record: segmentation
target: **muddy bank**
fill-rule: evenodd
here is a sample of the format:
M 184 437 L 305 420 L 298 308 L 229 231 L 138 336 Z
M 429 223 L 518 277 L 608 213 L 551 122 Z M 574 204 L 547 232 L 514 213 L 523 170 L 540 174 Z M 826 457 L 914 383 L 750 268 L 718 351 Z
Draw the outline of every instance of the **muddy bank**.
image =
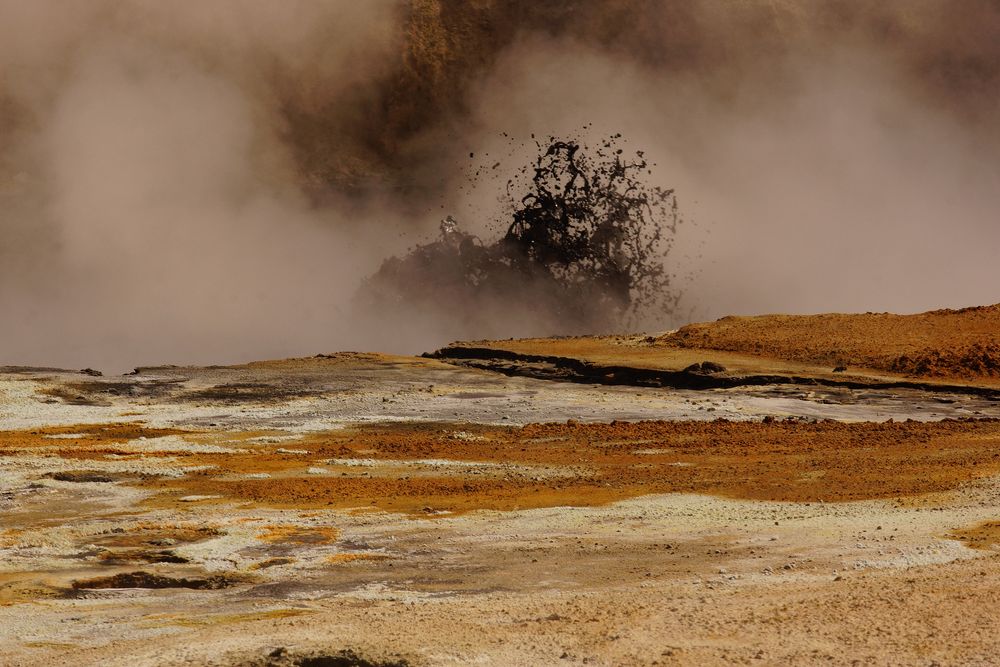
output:
M 874 390 L 897 390 L 901 389 L 969 395 L 1000 401 L 1000 388 L 985 387 L 962 384 L 931 383 L 904 379 L 881 380 L 868 377 L 827 377 L 789 373 L 744 373 L 727 371 L 726 367 L 713 361 L 695 362 L 681 370 L 605 364 L 570 357 L 522 353 L 500 348 L 504 342 L 496 342 L 497 347 L 482 347 L 453 344 L 424 356 L 446 362 L 512 376 L 577 383 L 699 390 L 788 385 Z

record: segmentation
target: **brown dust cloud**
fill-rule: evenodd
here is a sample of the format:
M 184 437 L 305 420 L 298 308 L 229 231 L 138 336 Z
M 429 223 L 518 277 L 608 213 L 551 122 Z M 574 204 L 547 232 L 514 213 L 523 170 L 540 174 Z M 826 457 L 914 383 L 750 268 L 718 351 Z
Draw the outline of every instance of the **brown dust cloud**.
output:
M 565 333 L 543 315 L 513 322 L 501 312 L 472 328 L 461 310 L 445 304 L 404 326 L 387 326 L 355 311 L 353 295 L 385 258 L 435 236 L 441 218 L 453 214 L 463 229 L 487 237 L 496 230 L 495 204 L 509 170 L 525 159 L 508 137 L 620 134 L 657 164 L 648 176 L 655 185 L 674 188 L 684 219 L 667 263 L 683 280 L 682 306 L 668 316 L 650 315 L 643 328 L 660 331 L 694 319 L 763 312 L 912 311 L 1000 302 L 1000 4 L 990 0 L 932 0 L 797 2 L 786 0 L 480 0 L 208 0 L 195 4 L 144 0 L 0 0 L 0 364 L 99 368 L 116 373 L 141 364 L 226 363 L 354 349 L 417 353 L 457 338 Z M 470 166 L 502 162 L 497 179 L 467 185 Z

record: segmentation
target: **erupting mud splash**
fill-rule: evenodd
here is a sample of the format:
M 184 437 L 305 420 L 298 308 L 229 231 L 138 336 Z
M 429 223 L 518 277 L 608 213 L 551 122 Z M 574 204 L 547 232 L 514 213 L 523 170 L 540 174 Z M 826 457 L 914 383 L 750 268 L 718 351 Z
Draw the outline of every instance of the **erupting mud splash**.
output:
M 407 256 L 389 258 L 365 284 L 358 299 L 376 317 L 388 315 L 402 322 L 428 316 L 426 311 L 464 315 L 467 319 L 464 335 L 481 337 L 501 328 L 505 333 L 543 333 L 546 327 L 562 333 L 615 331 L 641 320 L 661 321 L 675 309 L 680 298 L 665 263 L 681 220 L 674 191 L 645 181 L 651 166 L 642 150 L 626 157 L 619 133 L 591 148 L 577 138 L 549 138 L 546 143 L 535 142 L 537 157 L 506 184 L 506 219 L 498 221 L 506 230 L 498 240 L 489 243 L 461 230 L 451 215 L 442 223 L 439 240 L 413 248 Z

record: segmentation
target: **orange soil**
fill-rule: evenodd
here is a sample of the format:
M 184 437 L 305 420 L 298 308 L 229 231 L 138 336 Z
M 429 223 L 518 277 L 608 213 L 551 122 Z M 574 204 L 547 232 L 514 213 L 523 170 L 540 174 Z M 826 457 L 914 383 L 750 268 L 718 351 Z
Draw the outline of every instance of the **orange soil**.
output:
M 1000 304 L 956 310 L 941 310 L 911 315 L 898 315 L 886 313 L 812 315 L 808 316 L 770 315 L 750 317 L 726 317 L 714 322 L 693 324 L 658 339 L 657 344 L 675 347 L 735 352 L 798 362 L 866 368 L 921 377 L 941 377 L 971 379 L 1000 377 Z
M 375 508 L 421 515 L 488 509 L 503 510 L 570 505 L 594 505 L 651 493 L 700 493 L 747 499 L 790 501 L 841 501 L 912 496 L 951 490 L 964 483 L 1000 472 L 1000 421 L 961 422 L 947 421 L 928 424 L 914 422 L 881 424 L 803 423 L 668 422 L 534 425 L 521 428 L 462 426 L 483 440 L 453 440 L 440 425 L 388 425 L 320 434 L 297 446 L 311 451 L 309 457 L 287 457 L 261 448 L 242 454 L 189 456 L 195 464 L 213 463 L 218 468 L 193 472 L 184 477 L 138 481 L 143 486 L 165 492 L 151 502 L 173 504 L 183 495 L 214 495 L 276 507 L 317 508 Z M 398 460 L 435 458 L 529 465 L 528 472 L 470 474 L 468 469 L 414 475 L 410 469 L 398 466 L 341 469 L 333 466 L 329 475 L 307 475 L 306 469 L 327 456 Z M 229 476 L 255 467 L 272 470 L 281 465 L 284 474 L 266 479 L 233 479 Z
M 0 456 L 9 455 L 17 450 L 45 447 L 45 448 L 64 447 L 68 456 L 75 450 L 86 451 L 95 447 L 119 444 L 143 437 L 150 438 L 188 433 L 184 430 L 159 428 L 149 428 L 137 423 L 109 423 L 107 424 L 88 424 L 41 428 L 17 431 L 0 431 Z M 52 436 L 80 435 L 80 437 L 67 438 L 51 437 Z
M 454 438 L 455 424 L 388 424 L 314 434 L 288 446 L 308 454 L 278 454 L 275 445 L 249 441 L 246 434 L 180 432 L 190 441 L 230 443 L 235 438 L 242 453 L 170 453 L 182 466 L 214 466 L 179 478 L 134 479 L 131 483 L 162 492 L 148 502 L 175 506 L 185 495 L 207 495 L 277 507 L 314 508 L 368 508 L 424 515 L 485 509 L 505 510 L 570 505 L 594 505 L 652 493 L 702 493 L 745 499 L 829 502 L 910 496 L 951 490 L 968 481 L 1000 473 L 1000 421 L 947 421 L 935 423 L 749 423 L 716 421 L 530 425 L 522 428 L 461 425 L 461 430 L 475 437 Z M 9 454 L 59 442 L 58 456 L 80 460 L 104 458 L 108 453 L 125 452 L 112 444 L 132 436 L 165 434 L 142 426 L 113 424 L 2 433 Z M 140 547 L 167 537 L 182 543 L 211 535 L 185 526 L 159 526 L 106 537 L 105 546 Z M 417 475 L 412 467 L 395 462 L 443 458 L 456 461 L 516 464 L 518 468 L 423 467 Z M 336 536 L 274 526 L 261 528 L 263 536 L 276 540 L 329 540 Z M 309 474 L 307 470 L 329 459 L 386 459 L 384 466 L 323 466 L 330 474 Z M 43 437 L 54 432 L 93 434 L 79 440 L 54 440 Z M 265 471 L 272 477 L 248 480 L 244 474 Z M 132 453 L 134 459 L 157 455 Z
M 956 530 L 949 534 L 949 538 L 961 540 L 970 548 L 982 550 L 989 550 L 1000 547 L 1000 521 L 987 521 L 968 528 Z
M 0 607 L 10 606 L 22 603 L 61 597 L 65 591 L 54 583 L 46 582 L 43 576 L 36 572 L 9 572 L 0 574 Z
M 272 542 L 304 544 L 329 544 L 335 542 L 339 536 L 339 531 L 331 527 L 307 527 L 292 525 L 277 525 L 266 527 L 257 537 L 263 541 Z

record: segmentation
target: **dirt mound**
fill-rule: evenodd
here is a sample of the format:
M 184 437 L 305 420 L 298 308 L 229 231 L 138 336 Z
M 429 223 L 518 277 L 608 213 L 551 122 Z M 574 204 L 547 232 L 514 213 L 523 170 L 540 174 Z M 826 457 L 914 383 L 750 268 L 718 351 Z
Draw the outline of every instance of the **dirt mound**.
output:
M 883 313 L 811 315 L 807 316 L 769 315 L 750 317 L 726 317 L 714 322 L 687 325 L 676 332 L 660 337 L 656 343 L 675 347 L 727 351 L 800 362 L 872 369 L 921 377 L 988 378 L 1000 377 L 1000 304 L 954 310 L 946 309 L 911 315 Z
M 911 355 L 902 355 L 893 360 L 890 366 L 890 370 L 910 375 L 931 376 L 967 375 L 971 377 L 1000 377 L 1000 343 L 975 343 L 963 348 L 942 350 L 938 349 L 930 349 Z

